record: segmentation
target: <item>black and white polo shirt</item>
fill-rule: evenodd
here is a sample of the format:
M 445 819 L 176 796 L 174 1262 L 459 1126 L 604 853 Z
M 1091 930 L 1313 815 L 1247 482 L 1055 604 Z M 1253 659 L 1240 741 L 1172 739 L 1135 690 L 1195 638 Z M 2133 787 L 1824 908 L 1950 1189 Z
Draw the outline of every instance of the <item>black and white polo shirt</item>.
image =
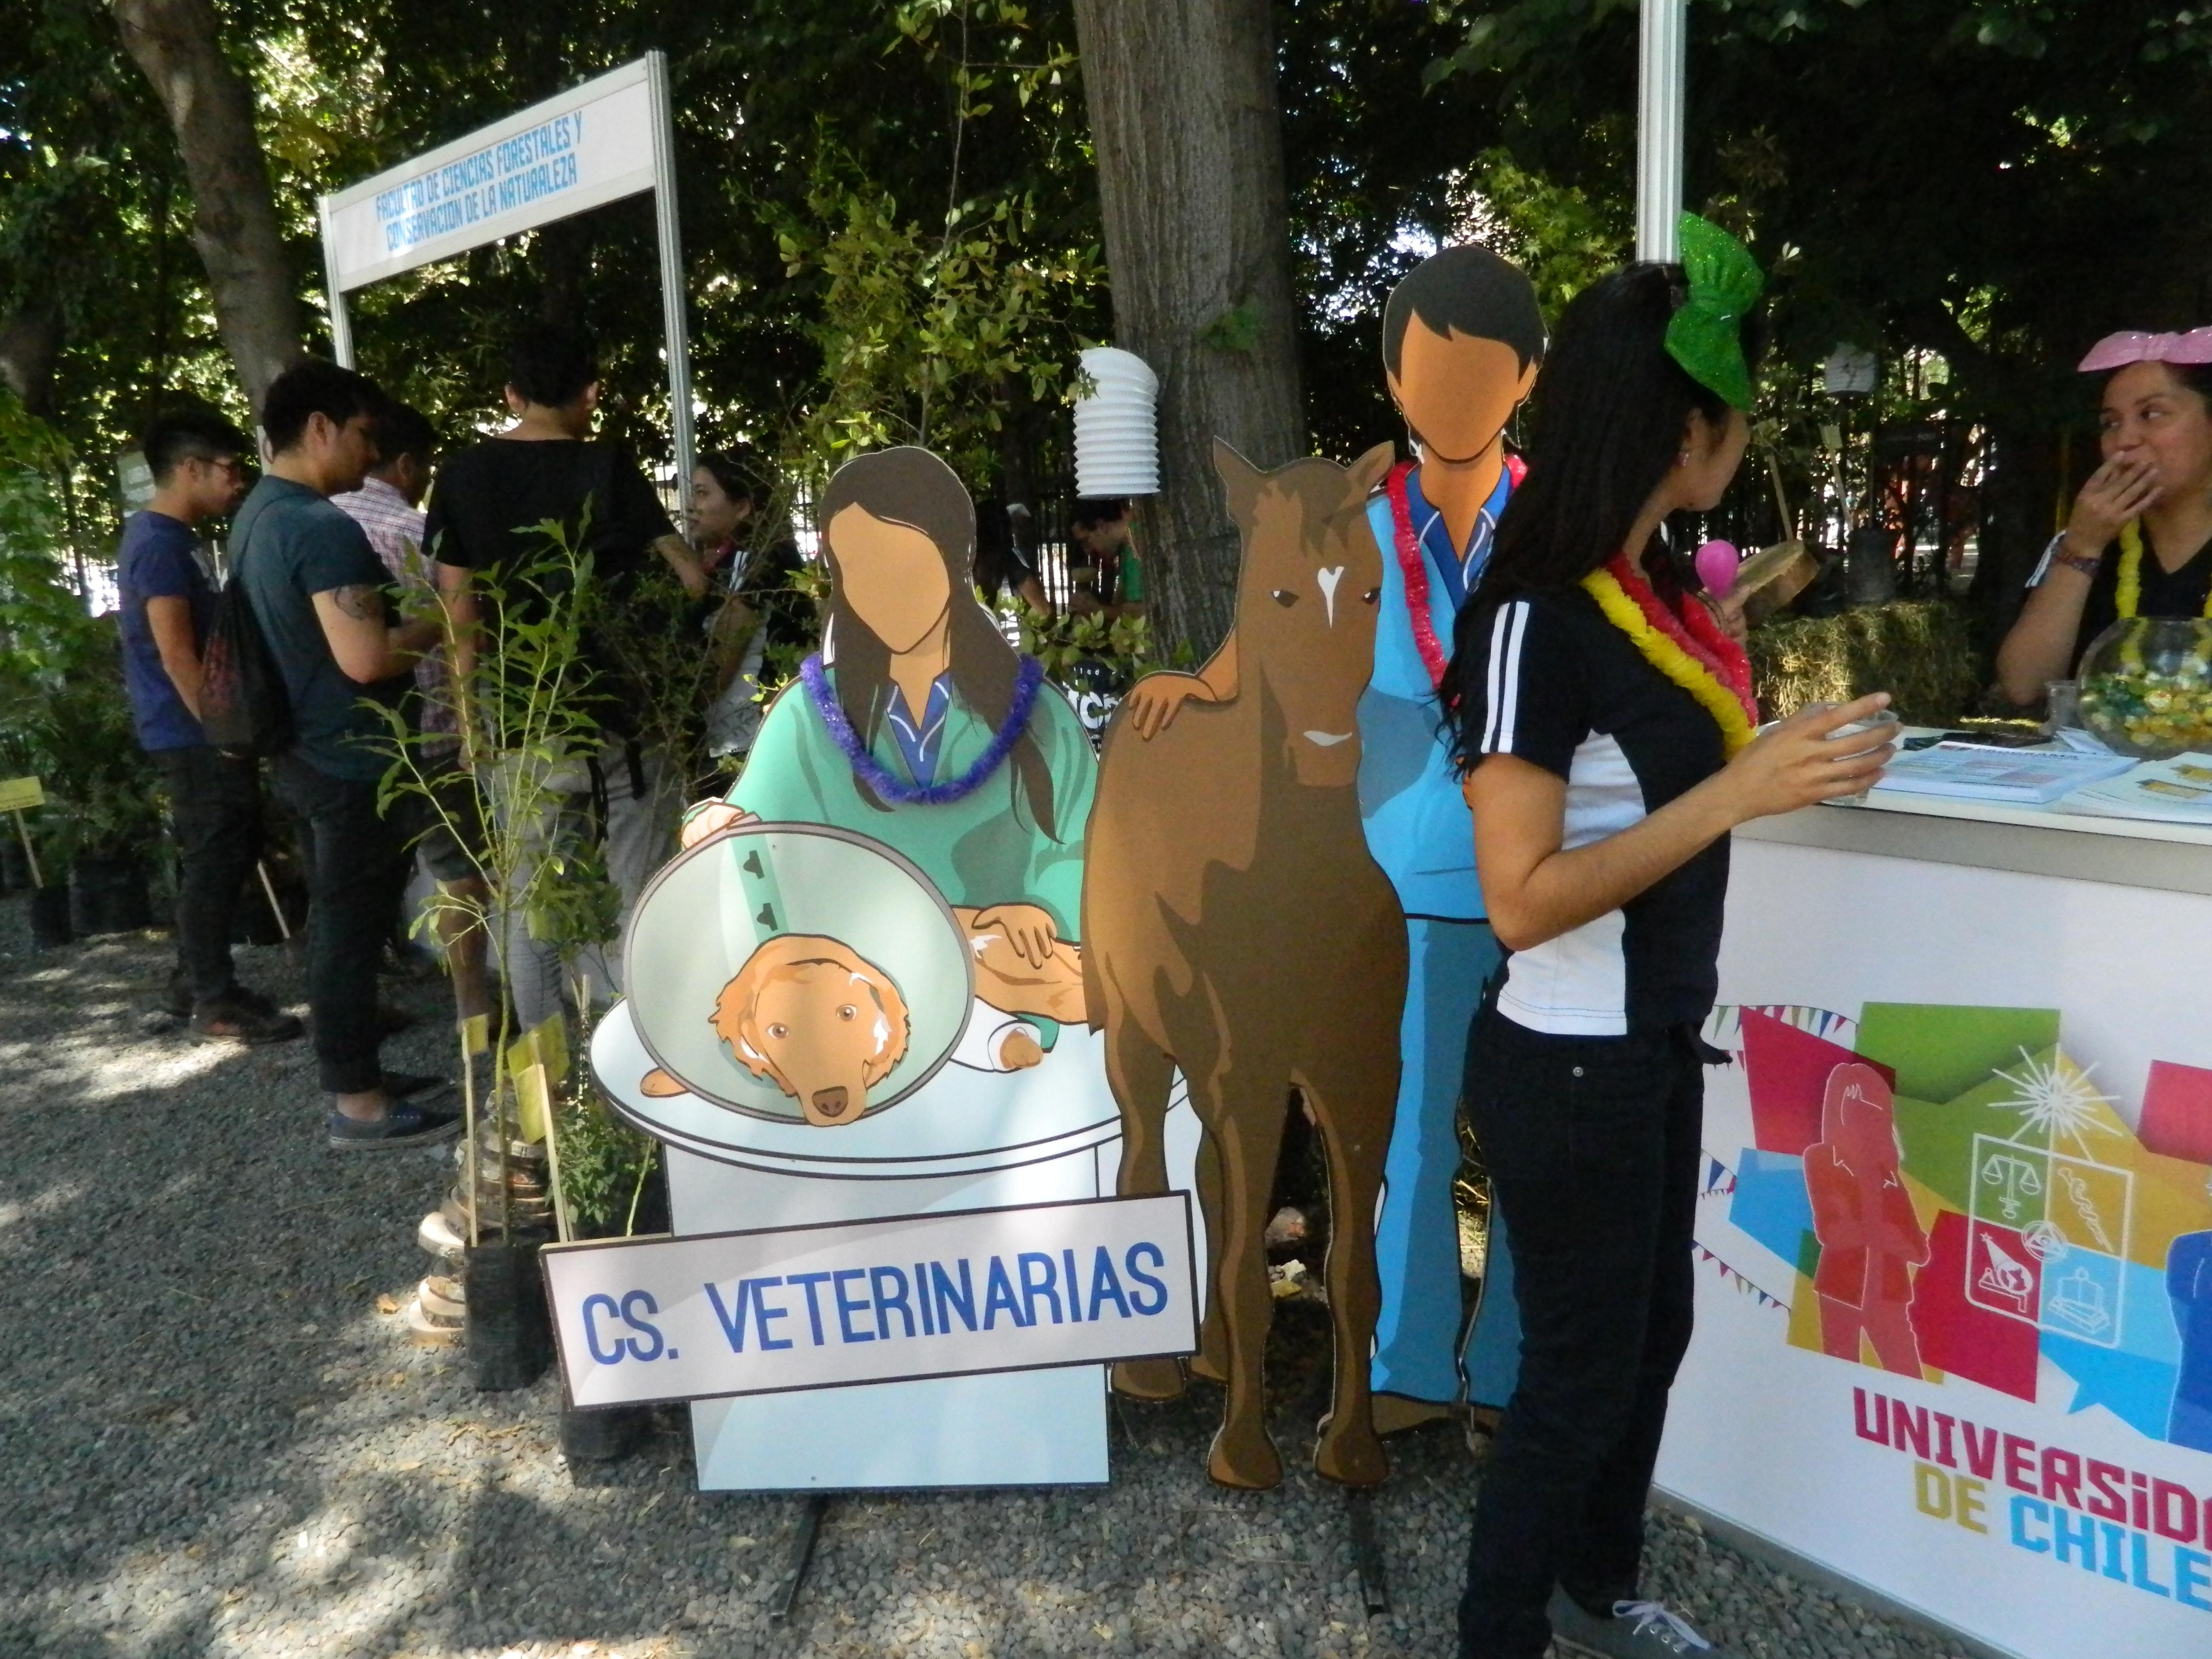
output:
M 1510 754 L 1559 775 L 1566 783 L 1564 848 L 1572 849 L 1621 832 L 1719 770 L 1727 758 L 1719 726 L 1701 704 L 1653 667 L 1582 589 L 1515 599 L 1478 612 L 1465 639 L 1481 652 L 1462 731 L 1468 758 Z M 1499 1012 L 1529 1030 L 1565 1035 L 1613 1036 L 1703 1022 L 1714 1000 L 1729 850 L 1725 836 L 1623 906 L 1532 949 L 1510 954 L 1498 1000 Z

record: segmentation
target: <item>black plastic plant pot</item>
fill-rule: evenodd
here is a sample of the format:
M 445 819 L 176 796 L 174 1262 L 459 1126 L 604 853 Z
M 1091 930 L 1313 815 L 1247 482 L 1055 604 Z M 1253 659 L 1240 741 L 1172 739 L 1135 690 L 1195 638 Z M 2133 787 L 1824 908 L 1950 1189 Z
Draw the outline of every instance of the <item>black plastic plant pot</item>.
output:
M 33 890 L 29 902 L 29 922 L 33 945 L 40 949 L 53 948 L 70 944 L 75 937 L 71 924 L 70 891 L 66 884 L 55 884 Z
M 624 1406 L 583 1409 L 564 1405 L 559 1420 L 559 1438 L 562 1449 L 571 1466 L 613 1462 L 633 1455 L 642 1441 L 651 1421 L 650 1407 Z
M 553 1342 L 535 1243 L 507 1244 L 489 1241 L 467 1250 L 465 1268 L 467 1317 L 466 1346 L 474 1385 L 480 1391 L 507 1391 L 528 1387 L 544 1375 L 552 1361 Z
M 143 866 L 132 858 L 79 857 L 71 873 L 75 896 L 74 920 L 77 933 L 86 936 L 140 930 L 150 927 L 153 921 L 147 874 Z

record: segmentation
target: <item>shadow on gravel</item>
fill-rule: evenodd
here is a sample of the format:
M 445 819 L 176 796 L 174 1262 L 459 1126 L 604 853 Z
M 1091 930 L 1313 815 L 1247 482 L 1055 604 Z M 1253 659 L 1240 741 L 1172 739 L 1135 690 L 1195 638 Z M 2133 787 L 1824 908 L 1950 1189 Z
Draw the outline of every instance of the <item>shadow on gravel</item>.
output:
M 111 1659 L 741 1659 L 749 1655 L 1006 1659 L 1066 1652 L 1324 1656 L 1431 1655 L 1449 1650 L 1474 1472 L 1452 1425 L 1393 1440 L 1394 1476 L 1374 1500 L 1393 1607 L 1369 1620 L 1352 1568 L 1344 1500 L 1308 1466 L 1328 1384 L 1325 1310 L 1280 1304 L 1269 1355 L 1271 1425 L 1291 1473 L 1273 1493 L 1227 1492 L 1204 1476 L 1222 1395 L 1203 1383 L 1174 1403 L 1116 1407 L 1109 1487 L 842 1497 L 830 1507 L 807 1588 L 789 1624 L 770 1620 L 800 1502 L 793 1497 L 696 1493 L 684 1413 L 672 1412 L 638 1458 L 572 1480 L 557 1456 L 554 1381 L 509 1396 L 475 1395 L 457 1353 L 412 1347 L 377 1297 L 403 1295 L 424 1268 L 412 1232 L 447 1176 L 440 1154 L 332 1156 L 320 1142 L 311 1059 L 303 1043 L 256 1053 L 203 1048 L 141 1029 L 168 959 L 164 940 L 122 938 L 36 957 L 26 950 L 20 902 L 0 904 L 0 1653 Z M 1653 1547 L 1666 1594 L 1711 1595 L 1717 1634 L 1754 1656 L 1825 1653 L 1827 1631 L 1863 1622 L 1674 1527 Z M 420 1030 L 386 1047 L 387 1062 L 420 1070 L 445 1065 L 441 984 L 386 988 L 424 1017 Z M 279 952 L 248 952 L 244 971 L 281 1000 L 299 994 Z M 1889 1626 L 1891 1655 L 1934 1655 L 1936 1643 Z

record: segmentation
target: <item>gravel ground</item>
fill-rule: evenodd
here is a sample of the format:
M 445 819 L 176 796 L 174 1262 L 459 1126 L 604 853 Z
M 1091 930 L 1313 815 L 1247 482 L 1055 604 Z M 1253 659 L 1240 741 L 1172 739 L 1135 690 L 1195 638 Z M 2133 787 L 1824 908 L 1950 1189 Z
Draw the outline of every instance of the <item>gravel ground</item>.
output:
M 1301 1469 L 1274 1494 L 1229 1493 L 1202 1476 L 1218 1394 L 1202 1387 L 1173 1406 L 1121 1407 L 1111 1488 L 837 1499 L 828 1510 L 811 1581 L 788 1625 L 769 1616 L 801 1508 L 795 1498 L 695 1493 L 682 1415 L 671 1413 L 642 1455 L 579 1485 L 557 1455 L 554 1381 L 511 1396 L 475 1394 L 458 1354 L 414 1347 L 377 1299 L 404 1297 L 426 1265 L 411 1237 L 442 1176 L 434 1152 L 339 1158 L 322 1148 L 304 1045 L 247 1054 L 147 1033 L 144 1016 L 168 959 L 160 936 L 119 938 L 32 955 L 18 900 L 0 908 L 0 1655 L 435 1656 L 944 1656 L 963 1659 L 1070 1653 L 1445 1656 L 1475 1473 L 1455 1431 L 1431 1428 L 1395 1442 L 1395 1474 L 1374 1505 L 1386 1556 L 1393 1611 L 1364 1614 L 1342 1498 Z M 1653 1527 L 1650 1583 L 1741 1653 L 1765 1659 L 1937 1659 L 1948 1644 L 1774 1574 L 1668 1517 Z M 1323 1329 L 1317 1310 L 1291 1306 L 1278 1328 L 1276 1435 L 1288 1455 L 1309 1443 Z M 441 986 L 397 991 L 429 1018 L 386 1048 L 387 1064 L 439 1065 Z M 279 951 L 245 951 L 244 976 L 283 998 L 300 994 Z

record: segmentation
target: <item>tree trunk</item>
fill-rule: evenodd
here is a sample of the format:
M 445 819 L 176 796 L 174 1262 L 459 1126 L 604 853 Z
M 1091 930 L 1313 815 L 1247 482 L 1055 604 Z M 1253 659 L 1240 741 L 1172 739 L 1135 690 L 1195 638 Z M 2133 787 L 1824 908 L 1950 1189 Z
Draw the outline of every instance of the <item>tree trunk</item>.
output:
M 251 88 L 222 51 L 218 20 L 208 0 L 109 0 L 127 48 L 161 102 L 175 134 L 194 202 L 194 240 L 205 268 L 220 330 L 253 408 L 258 411 L 270 382 L 302 353 L 300 311 L 282 240 L 267 167 L 255 132 Z
M 15 394 L 27 414 L 45 419 L 52 416 L 54 375 L 64 339 L 64 317 L 58 304 L 48 300 L 27 304 L 0 325 L 0 382 Z
M 1081 64 L 1096 153 L 1117 343 L 1147 361 L 1160 377 L 1161 493 L 1140 504 L 1137 526 L 1156 624 L 1164 644 L 1210 653 L 1232 620 L 1238 542 L 1212 458 L 1212 440 L 1222 437 L 1261 467 L 1277 466 L 1305 453 L 1305 431 L 1299 384 L 1275 58 L 1267 0 L 1075 0 Z

